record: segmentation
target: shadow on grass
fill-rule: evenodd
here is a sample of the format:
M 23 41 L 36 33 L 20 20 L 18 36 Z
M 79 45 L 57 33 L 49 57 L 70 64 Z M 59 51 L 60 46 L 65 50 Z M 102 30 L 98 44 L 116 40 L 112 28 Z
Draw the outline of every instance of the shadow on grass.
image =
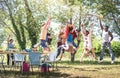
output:
M 83 61 L 81 64 L 80 61 L 73 61 L 75 62 L 67 61 L 63 61 L 59 63 L 59 64 L 63 65 L 120 65 L 120 62 L 118 61 L 116 61 L 112 64 L 111 63 L 111 61 L 104 61 L 101 63 L 100 63 L 97 61 Z
M 58 72 L 50 72 L 42 73 L 38 71 L 31 72 L 23 73 L 19 72 L 21 71 L 12 71 L 8 70 L 10 71 L 5 71 L 1 73 L 0 74 L 0 78 L 56 78 L 63 77 L 67 78 L 71 75 L 67 74 Z
M 64 73 L 66 72 L 61 73 L 56 71 L 52 72 L 50 72 L 42 73 L 38 71 L 36 72 L 32 72 L 22 73 L 19 71 L 7 71 L 0 73 L 0 78 L 69 78 L 72 76 L 69 74 Z M 74 78 L 91 78 L 89 77 L 84 77 L 74 76 Z
M 35 71 L 32 73 L 32 72 L 29 72 L 29 73 L 22 73 L 20 71 L 15 71 L 15 70 L 14 71 L 7 70 L 5 72 L 2 72 L 2 73 L 0 72 L 0 78 L 71 78 L 71 76 L 73 76 L 72 74 L 66 73 L 66 71 L 69 71 L 70 70 L 70 71 L 79 70 L 79 71 L 92 71 L 92 72 L 95 72 L 100 70 L 103 69 L 103 70 L 108 70 L 111 69 L 111 67 L 95 67 L 95 68 L 90 68 L 89 66 L 88 68 L 83 68 L 83 67 L 81 67 L 79 68 L 79 67 L 76 67 L 76 66 L 81 66 L 82 65 L 84 66 L 84 65 L 92 65 L 95 66 L 96 65 L 97 66 L 97 65 L 120 65 L 120 62 L 119 61 L 117 61 L 113 64 L 110 63 L 110 61 L 104 61 L 102 63 L 98 63 L 97 61 L 83 61 L 83 63 L 81 63 L 79 61 L 76 61 L 73 63 L 69 61 L 62 61 L 62 62 L 58 63 L 58 68 L 59 70 L 51 71 L 51 72 L 47 72 L 47 73 L 41 73 L 40 71 Z M 78 74 L 77 75 L 74 75 L 74 77 L 72 77 L 72 78 L 90 78 L 90 77 L 87 77 L 85 76 L 83 77 L 83 76 L 81 77 L 81 76 L 78 76 Z M 66 70 L 61 72 L 60 70 Z M 72 66 L 75 66 L 75 67 L 72 67 Z
M 117 67 L 113 65 L 115 65 L 120 65 L 120 62 L 118 61 L 117 61 L 113 64 L 110 63 L 112 62 L 108 61 L 104 61 L 101 63 L 96 62 L 98 61 L 85 61 L 81 63 L 78 61 L 76 61 L 73 63 L 69 61 L 63 61 L 59 63 L 59 68 L 65 69 L 69 69 L 67 70 L 72 69 L 82 71 L 87 71 L 91 72 L 89 71 L 95 72 L 101 70 L 110 70 L 112 65 L 112 68 L 114 67 L 115 68 L 119 67 L 117 66 Z M 90 68 L 92 67 L 85 67 L 84 69 L 84 66 L 89 66 L 87 65 L 91 66 L 94 65 L 92 66 L 97 66 L 101 65 L 100 67 L 96 67 Z M 105 65 L 105 66 L 104 67 L 104 65 Z M 74 66 L 74 67 L 73 68 L 73 66 Z M 76 68 L 76 66 L 77 66 L 77 67 Z M 79 66 L 81 67 L 78 67 Z M 110 66 L 110 67 L 109 68 L 109 66 Z

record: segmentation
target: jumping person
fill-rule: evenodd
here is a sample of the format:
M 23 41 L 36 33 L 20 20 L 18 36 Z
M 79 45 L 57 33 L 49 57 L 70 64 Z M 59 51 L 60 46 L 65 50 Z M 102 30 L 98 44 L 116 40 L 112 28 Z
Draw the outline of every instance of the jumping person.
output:
M 47 34 L 47 30 L 50 25 L 51 21 L 52 18 L 50 17 L 46 23 L 42 25 L 41 29 L 40 40 L 40 44 L 42 47 L 44 52 L 45 51 L 50 51 L 50 49 L 47 45 L 46 38 Z
M 68 35 L 66 39 L 65 45 L 62 45 L 62 47 L 66 50 L 70 49 L 69 48 L 69 46 L 73 46 L 73 37 L 72 32 L 73 28 L 71 26 L 68 30 Z
M 73 29 L 72 36 L 73 34 L 73 45 L 77 50 L 79 47 L 80 41 L 79 32 L 80 34 L 80 29 Z M 77 39 L 77 43 L 75 43 L 75 39 Z
M 57 47 L 57 54 L 56 58 L 60 55 L 59 61 L 61 61 L 64 51 L 64 49 L 60 46 L 66 43 L 63 42 L 64 37 L 64 33 L 62 32 L 60 32 L 58 36 Z
M 96 58 L 96 57 L 93 46 L 92 45 L 92 35 L 93 23 L 89 26 L 91 26 L 90 33 L 89 31 L 85 29 L 84 31 L 82 26 L 81 28 L 82 30 L 81 34 L 82 33 L 84 41 L 84 51 L 80 59 L 80 62 L 82 62 L 85 55 L 90 56 L 91 58 L 91 54 L 94 58 L 95 60 Z M 91 50 L 92 54 L 90 52 Z M 83 27 L 83 24 L 82 25 Z
M 48 32 L 46 38 L 47 44 L 50 45 L 51 45 L 52 40 L 52 36 L 50 32 Z
M 100 55 L 100 62 L 104 61 L 103 60 L 103 58 L 106 46 L 107 46 L 111 57 L 111 64 L 115 62 L 114 61 L 115 59 L 114 54 L 111 47 L 111 41 L 113 40 L 113 36 L 112 33 L 107 29 L 110 27 L 107 26 L 103 27 L 101 19 L 99 19 L 100 25 L 102 32 L 102 51 Z
M 57 50 L 58 54 L 57 52 L 57 58 L 60 54 L 60 59 L 58 60 L 61 60 L 64 52 L 64 50 L 68 50 L 69 48 L 69 46 L 73 46 L 73 36 L 72 35 L 73 25 L 68 22 L 65 28 L 65 29 L 62 27 L 59 34 L 58 39 L 58 46 Z M 63 31 L 64 30 L 66 31 Z

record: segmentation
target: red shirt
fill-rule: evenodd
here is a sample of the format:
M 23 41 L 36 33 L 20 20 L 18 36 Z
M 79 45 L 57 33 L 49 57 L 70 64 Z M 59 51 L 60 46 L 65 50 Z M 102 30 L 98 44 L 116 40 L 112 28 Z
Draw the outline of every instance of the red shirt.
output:
M 66 27 L 65 30 L 64 34 L 65 32 L 65 38 L 67 38 L 69 33 L 69 27 Z
M 75 33 L 75 29 L 72 33 L 73 39 L 74 40 L 77 36 L 76 31 Z

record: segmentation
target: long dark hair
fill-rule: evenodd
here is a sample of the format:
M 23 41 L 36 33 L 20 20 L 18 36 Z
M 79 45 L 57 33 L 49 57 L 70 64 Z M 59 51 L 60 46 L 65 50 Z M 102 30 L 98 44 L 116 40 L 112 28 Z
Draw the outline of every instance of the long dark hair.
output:
M 68 32 L 70 33 L 73 29 L 73 27 L 69 27 Z

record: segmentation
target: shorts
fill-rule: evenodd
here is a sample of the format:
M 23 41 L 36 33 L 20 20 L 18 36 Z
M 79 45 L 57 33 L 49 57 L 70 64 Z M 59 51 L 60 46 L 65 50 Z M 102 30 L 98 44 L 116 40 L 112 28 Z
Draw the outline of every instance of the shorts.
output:
M 57 42 L 57 47 L 61 46 L 62 44 L 62 42 Z
M 92 47 L 92 44 L 88 44 L 87 45 L 84 43 L 84 47 L 85 49 L 90 51 L 93 47 Z M 87 46 L 87 47 L 86 47 Z
M 46 40 L 40 40 L 40 44 L 43 48 L 47 48 Z

